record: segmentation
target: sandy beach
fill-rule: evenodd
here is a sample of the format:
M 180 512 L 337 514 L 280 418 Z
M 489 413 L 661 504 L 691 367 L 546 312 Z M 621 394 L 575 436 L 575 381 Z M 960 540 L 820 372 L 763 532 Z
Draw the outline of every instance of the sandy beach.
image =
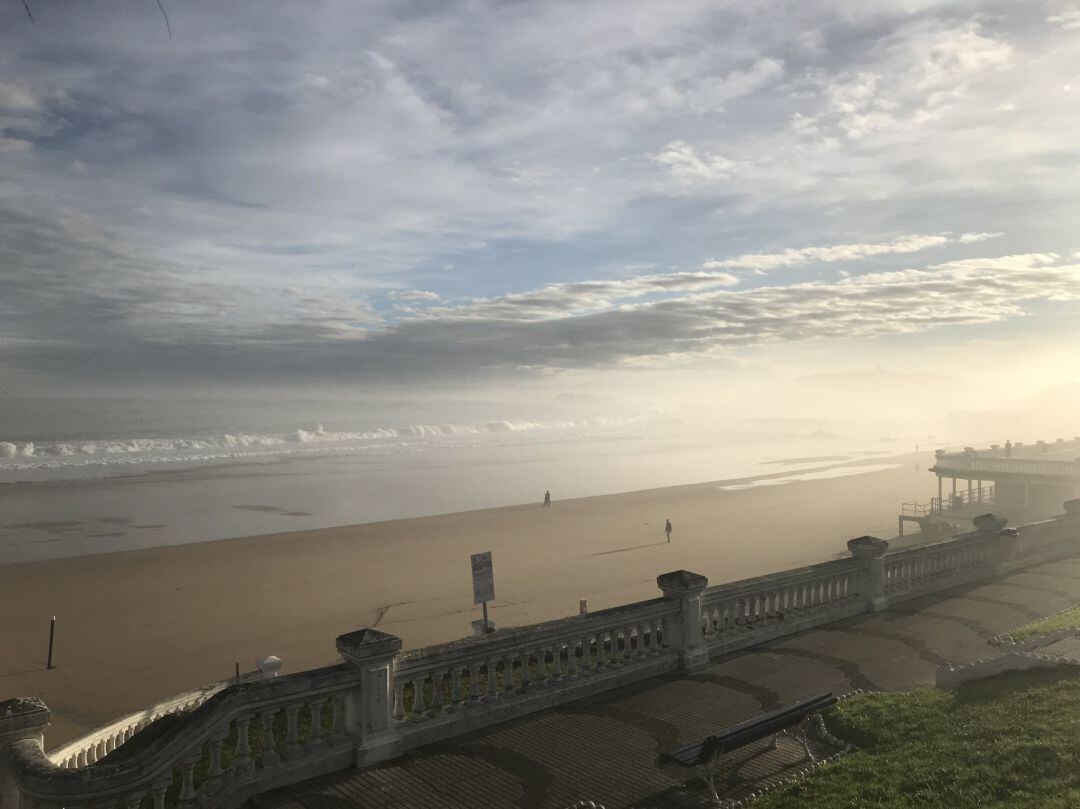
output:
M 284 672 L 296 671 L 335 660 L 334 637 L 367 625 L 398 634 L 409 648 L 464 636 L 481 610 L 472 604 L 468 554 L 493 550 L 497 598 L 490 613 L 498 626 L 518 625 L 577 613 L 580 597 L 595 609 L 656 596 L 655 577 L 683 567 L 720 583 L 832 558 L 846 553 L 845 541 L 861 534 L 894 537 L 900 502 L 929 498 L 935 479 L 910 456 L 857 462 L 848 470 L 804 474 L 775 466 L 764 469 L 773 479 L 714 482 L 555 502 L 549 509 L 536 502 L 505 508 L 0 567 L 0 697 L 39 696 L 54 712 L 46 746 L 54 746 L 93 726 L 184 690 L 231 676 L 235 661 L 248 671 L 256 657 L 274 653 L 285 661 Z M 49 618 L 57 616 L 56 669 L 45 671 Z M 664 541 L 664 519 L 673 521 L 672 542 Z

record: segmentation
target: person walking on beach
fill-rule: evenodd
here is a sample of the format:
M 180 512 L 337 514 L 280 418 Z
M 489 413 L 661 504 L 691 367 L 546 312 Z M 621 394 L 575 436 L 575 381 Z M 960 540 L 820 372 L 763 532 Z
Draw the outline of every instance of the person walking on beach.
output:
M 546 490 L 544 496 L 543 507 L 547 507 L 551 505 L 551 496 L 550 491 Z
M 666 519 L 666 522 L 664 530 L 667 538 L 667 542 L 670 543 L 671 540 L 672 526 L 670 519 Z

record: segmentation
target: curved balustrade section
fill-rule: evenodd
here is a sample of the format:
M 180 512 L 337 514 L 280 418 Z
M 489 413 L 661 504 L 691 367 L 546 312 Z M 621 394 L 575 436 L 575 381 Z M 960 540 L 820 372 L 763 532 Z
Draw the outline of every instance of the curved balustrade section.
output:
M 110 756 L 76 769 L 59 766 L 47 757 L 36 740 L 20 741 L 11 746 L 20 790 L 26 809 L 61 809 L 74 806 L 107 807 L 111 809 L 170 809 L 174 807 L 235 807 L 260 792 L 350 766 L 353 755 L 353 743 L 345 733 L 345 699 L 357 685 L 357 670 L 345 663 L 330 667 L 223 688 L 193 710 L 177 715 L 175 727 L 141 745 L 136 735 Z
M 190 691 L 131 714 L 98 728 L 47 753 L 47 757 L 53 764 L 66 769 L 80 768 L 95 763 L 117 749 L 135 735 L 148 727 L 158 719 L 197 708 L 215 694 L 227 687 L 228 683 L 219 683 L 194 691 Z
M 516 629 L 501 630 L 485 637 L 470 638 L 403 653 L 395 663 L 393 690 L 393 720 L 409 747 L 443 738 L 669 671 L 678 667 L 678 655 L 667 642 L 672 625 L 680 620 L 679 604 L 661 598 Z
M 843 559 L 707 588 L 702 601 L 702 630 L 712 657 L 864 611 L 864 562 L 857 559 Z

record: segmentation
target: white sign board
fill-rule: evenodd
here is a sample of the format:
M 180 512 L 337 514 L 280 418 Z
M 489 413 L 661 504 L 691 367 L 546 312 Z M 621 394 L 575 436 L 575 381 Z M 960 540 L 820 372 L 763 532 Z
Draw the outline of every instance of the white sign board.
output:
M 492 552 L 485 552 L 471 555 L 472 580 L 475 605 L 495 599 L 492 559 Z

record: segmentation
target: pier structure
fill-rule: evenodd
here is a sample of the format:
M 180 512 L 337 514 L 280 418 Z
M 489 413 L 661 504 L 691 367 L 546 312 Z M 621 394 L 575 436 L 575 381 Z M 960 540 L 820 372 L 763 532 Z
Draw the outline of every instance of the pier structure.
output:
M 965 448 L 961 451 L 938 450 L 935 454 L 935 464 L 928 470 L 937 476 L 938 493 L 928 504 L 904 503 L 899 518 L 899 534 L 903 535 L 906 522 L 915 522 L 926 534 L 941 534 L 968 523 L 974 516 L 991 511 L 1008 515 L 1013 522 L 1029 522 L 1057 514 L 1062 502 L 1076 497 L 1080 487 L 1080 436 L 1068 441 L 1060 438 L 1053 442 L 1038 441 L 1028 446 L 1020 442 L 1003 447 L 997 443 L 986 449 Z

